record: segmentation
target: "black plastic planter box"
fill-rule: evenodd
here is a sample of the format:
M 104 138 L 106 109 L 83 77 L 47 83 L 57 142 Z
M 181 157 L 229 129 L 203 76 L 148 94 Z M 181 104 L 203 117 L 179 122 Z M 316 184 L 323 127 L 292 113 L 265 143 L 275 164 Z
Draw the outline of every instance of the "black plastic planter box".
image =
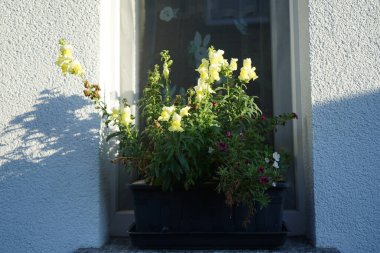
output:
M 224 196 L 216 193 L 214 184 L 206 185 L 188 190 L 180 189 L 172 191 L 162 191 L 161 187 L 157 186 L 149 186 L 139 182 L 129 185 L 134 200 L 136 231 L 139 232 L 215 232 L 232 231 L 234 226 L 231 211 L 224 203 Z
M 129 229 L 129 233 L 133 246 L 144 249 L 210 249 L 214 250 L 219 249 L 267 249 L 279 247 L 285 243 L 287 235 L 287 231 L 284 225 L 280 232 L 136 232 L 136 226 L 134 225 Z
M 199 187 L 190 189 L 187 191 L 178 189 L 173 191 L 162 191 L 161 187 L 157 186 L 149 186 L 140 181 L 129 186 L 133 194 L 135 209 L 135 231 L 152 233 L 161 232 L 194 232 L 199 233 L 210 232 L 214 233 L 229 232 L 282 232 L 283 203 L 284 199 L 284 192 L 287 187 L 285 183 L 278 183 L 276 187 L 268 189 L 267 193 L 270 195 L 271 201 L 267 207 L 262 209 L 256 207 L 257 211 L 246 229 L 242 224 L 247 214 L 247 209 L 243 207 L 228 208 L 225 203 L 224 195 L 218 194 L 215 190 L 215 184 L 206 184 Z

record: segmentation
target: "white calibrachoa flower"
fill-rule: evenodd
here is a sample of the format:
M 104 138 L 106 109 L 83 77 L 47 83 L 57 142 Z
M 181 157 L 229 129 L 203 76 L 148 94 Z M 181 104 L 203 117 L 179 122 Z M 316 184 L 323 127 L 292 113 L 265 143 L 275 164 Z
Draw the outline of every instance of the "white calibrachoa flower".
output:
M 270 160 L 267 158 L 265 158 L 265 163 L 269 163 Z
M 184 130 L 181 126 L 181 121 L 182 117 L 176 113 L 174 113 L 172 120 L 171 125 L 168 130 L 172 132 L 183 132 Z
M 174 105 L 173 105 L 169 107 L 165 106 L 163 108 L 161 114 L 158 119 L 158 121 L 169 121 L 170 118 L 175 109 Z
M 189 115 L 189 111 L 191 107 L 187 106 L 186 106 L 180 110 L 180 115 L 181 117 L 188 116 Z
M 274 161 L 273 165 L 272 166 L 277 169 L 279 169 L 279 166 L 277 161 Z
M 241 82 L 248 83 L 251 79 L 254 80 L 258 78 L 258 77 L 255 72 L 256 68 L 251 66 L 252 63 L 250 58 L 246 58 L 243 62 L 243 67 L 241 68 L 239 77 L 238 77 Z
M 274 152 L 273 155 L 273 159 L 278 162 L 279 162 L 280 158 L 280 154 L 278 152 Z

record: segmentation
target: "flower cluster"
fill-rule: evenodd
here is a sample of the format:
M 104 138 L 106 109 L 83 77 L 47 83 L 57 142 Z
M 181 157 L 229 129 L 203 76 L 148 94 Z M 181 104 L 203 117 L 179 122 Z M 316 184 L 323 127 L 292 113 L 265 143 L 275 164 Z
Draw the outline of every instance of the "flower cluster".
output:
M 253 81 L 257 79 L 258 77 L 255 71 L 256 69 L 256 68 L 251 66 L 251 60 L 252 59 L 248 58 L 243 61 L 243 67 L 241 68 L 239 77 L 238 77 L 241 82 L 247 83 L 252 80 Z
M 175 108 L 176 109 L 174 105 L 170 106 L 163 106 L 161 114 L 157 120 L 160 121 L 164 121 L 168 122 L 171 118 L 171 125 L 168 129 L 169 131 L 174 132 L 183 132 L 184 130 L 181 125 L 182 117 L 188 116 L 189 115 L 189 111 L 192 107 L 186 106 L 181 109 L 180 110 L 179 114 L 175 112 Z
M 110 119 L 112 119 L 115 125 L 116 124 L 120 124 L 126 127 L 127 127 L 134 122 L 133 116 L 132 116 L 130 107 L 128 106 L 126 106 L 121 108 L 117 107 L 113 107 L 109 110 L 108 108 L 107 111 L 110 115 Z
M 253 199 L 264 206 L 268 200 L 265 190 L 276 185 L 275 183 L 284 179 L 287 158 L 280 152 L 275 152 L 268 138 L 278 127 L 299 116 L 292 113 L 271 117 L 263 115 L 256 102 L 256 97 L 248 95 L 246 84 L 258 78 L 250 58 L 244 59 L 238 75 L 234 72 L 238 70 L 238 58 L 225 59 L 223 50 L 210 47 L 208 51 L 208 57 L 203 59 L 196 70 L 199 74 L 196 86 L 190 88 L 185 95 L 172 96 L 169 91 L 171 67 L 173 63 L 168 51 L 161 52 L 162 65 L 155 65 L 152 71 L 148 71 L 148 82 L 137 105 L 140 112 L 141 130 L 135 126 L 130 105 L 124 100 L 121 106 L 108 107 L 101 99 L 99 85 L 88 83 L 82 66 L 73 57 L 71 46 L 61 39 L 58 59 L 56 63 L 61 69 L 64 75 L 68 73 L 81 78 L 84 85 L 84 94 L 93 101 L 102 114 L 106 126 L 116 126 L 117 130 L 109 135 L 107 139 L 118 137 L 120 158 L 129 169 L 137 170 L 145 181 L 153 185 L 160 185 L 166 190 L 182 185 L 186 188 L 208 181 L 216 180 L 217 189 L 226 195 L 226 203 L 230 205 L 247 204 L 251 215 L 253 211 Z
M 82 77 L 85 73 L 81 65 L 77 59 L 76 61 L 73 57 L 72 50 L 72 46 L 66 43 L 67 42 L 63 39 L 62 38 L 59 42 L 60 46 L 60 52 L 57 60 L 56 63 L 61 69 L 61 70 L 64 76 L 68 73 L 69 73 L 73 75 Z

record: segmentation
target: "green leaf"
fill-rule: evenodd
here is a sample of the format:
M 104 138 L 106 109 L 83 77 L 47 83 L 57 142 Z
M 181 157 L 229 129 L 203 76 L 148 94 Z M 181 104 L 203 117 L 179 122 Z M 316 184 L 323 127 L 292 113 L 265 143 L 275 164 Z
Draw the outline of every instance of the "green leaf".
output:
M 106 141 L 108 141 L 113 138 L 122 134 L 122 132 L 114 132 L 116 133 L 109 134 L 106 139 Z

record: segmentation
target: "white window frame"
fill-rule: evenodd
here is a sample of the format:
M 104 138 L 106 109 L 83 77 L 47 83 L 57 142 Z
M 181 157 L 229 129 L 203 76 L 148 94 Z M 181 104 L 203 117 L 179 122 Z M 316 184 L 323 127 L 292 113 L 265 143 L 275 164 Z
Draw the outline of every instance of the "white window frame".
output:
M 306 235 L 306 225 L 312 223 L 311 218 L 306 216 L 306 206 L 305 195 L 311 195 L 306 188 L 308 171 L 312 169 L 311 154 L 310 122 L 311 102 L 309 76 L 308 39 L 308 10 L 307 1 L 297 0 L 289 0 L 291 59 L 291 73 L 292 87 L 291 91 L 292 103 L 292 111 L 297 112 L 299 119 L 293 125 L 293 153 L 295 157 L 295 181 L 297 204 L 296 210 L 285 211 L 285 222 L 289 225 L 290 235 Z M 137 60 L 139 50 L 138 19 L 137 11 L 140 0 L 101 0 L 100 7 L 100 82 L 103 86 L 103 95 L 107 103 L 113 103 L 120 97 L 126 97 L 129 101 L 133 101 L 137 98 L 138 86 L 138 67 Z M 102 162 L 108 183 L 109 207 L 109 231 L 111 236 L 127 236 L 127 224 L 133 222 L 133 211 L 117 211 L 118 167 L 109 163 L 109 154 L 102 152 Z M 276 89 L 276 83 L 274 83 L 274 100 L 281 95 L 281 91 Z M 274 114 L 279 106 L 274 104 Z

